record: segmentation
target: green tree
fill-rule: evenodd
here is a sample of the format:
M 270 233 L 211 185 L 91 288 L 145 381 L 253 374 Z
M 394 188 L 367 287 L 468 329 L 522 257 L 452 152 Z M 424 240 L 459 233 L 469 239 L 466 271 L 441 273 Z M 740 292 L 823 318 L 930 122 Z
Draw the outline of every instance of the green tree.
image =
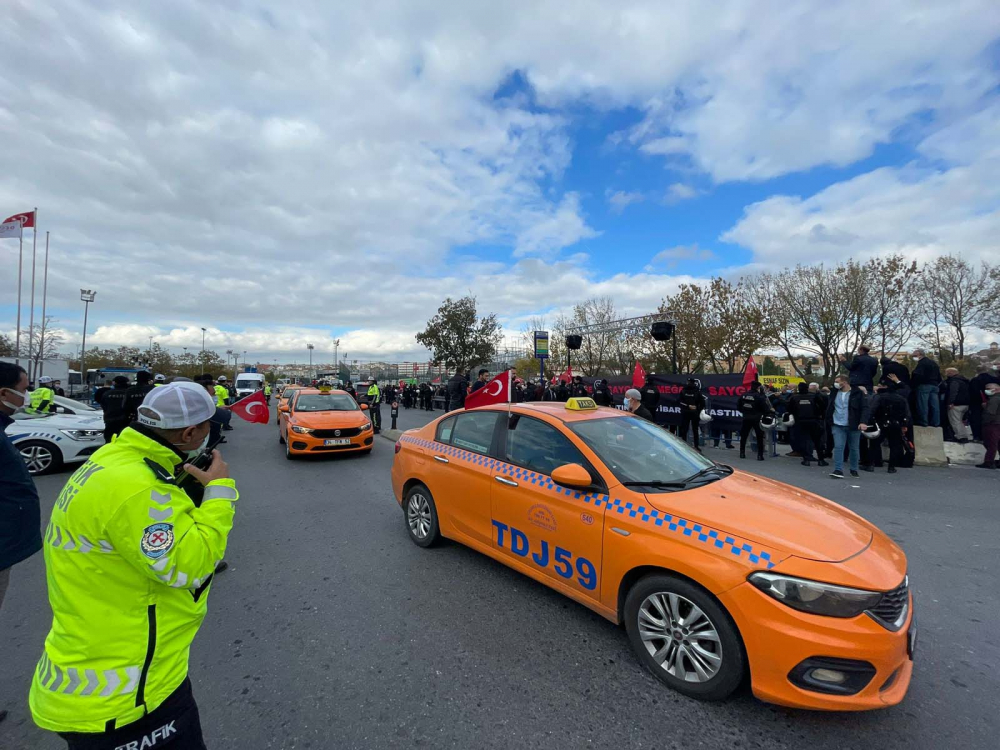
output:
M 760 374 L 764 376 L 781 376 L 785 374 L 783 370 L 778 366 L 770 356 L 766 356 L 761 367 Z
M 502 338 L 502 330 L 495 314 L 480 317 L 477 312 L 475 297 L 467 296 L 457 300 L 446 299 L 439 308 L 436 315 L 428 322 L 425 330 L 415 335 L 417 342 L 432 351 L 434 360 L 443 364 L 450 369 L 470 368 L 474 363 L 491 361 L 495 356 L 497 348 Z

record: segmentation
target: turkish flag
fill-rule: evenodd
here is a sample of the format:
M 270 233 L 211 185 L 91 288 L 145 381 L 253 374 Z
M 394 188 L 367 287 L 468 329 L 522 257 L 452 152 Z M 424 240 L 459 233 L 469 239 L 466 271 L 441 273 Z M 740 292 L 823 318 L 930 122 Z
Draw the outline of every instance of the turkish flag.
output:
M 566 371 L 561 374 L 558 379 L 560 382 L 564 382 L 568 383 L 572 382 L 573 376 L 570 368 L 568 367 Z
M 257 391 L 252 394 L 236 402 L 231 405 L 231 411 L 246 421 L 252 423 L 268 424 L 270 421 L 269 409 L 263 391 Z
M 9 217 L 0 223 L 16 222 L 19 221 L 22 228 L 31 228 L 35 227 L 35 212 L 32 211 L 16 214 Z
M 640 362 L 637 359 L 633 373 L 632 384 L 633 388 L 639 388 L 645 384 L 646 377 L 646 373 Z
M 743 377 L 742 386 L 747 387 L 758 379 L 758 370 L 753 356 L 750 355 L 745 368 Z
M 501 373 L 489 381 L 481 388 L 467 396 L 465 400 L 465 408 L 470 409 L 500 403 L 511 403 L 511 390 L 512 380 L 511 371 L 507 370 Z

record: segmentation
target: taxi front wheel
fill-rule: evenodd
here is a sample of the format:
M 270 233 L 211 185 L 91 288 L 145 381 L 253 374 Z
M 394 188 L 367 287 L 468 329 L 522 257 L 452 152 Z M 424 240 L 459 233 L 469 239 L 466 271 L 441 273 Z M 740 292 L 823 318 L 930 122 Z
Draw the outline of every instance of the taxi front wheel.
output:
M 407 493 L 403 506 L 408 532 L 412 541 L 420 547 L 429 547 L 435 544 L 440 538 L 438 519 L 434 501 L 429 491 L 422 485 L 416 485 Z
M 738 631 L 725 610 L 705 591 L 683 579 L 667 575 L 653 575 L 642 579 L 631 588 L 625 603 L 625 622 L 631 645 L 644 666 L 666 685 L 688 696 L 704 700 L 722 700 L 732 694 L 741 683 L 746 667 L 746 656 Z

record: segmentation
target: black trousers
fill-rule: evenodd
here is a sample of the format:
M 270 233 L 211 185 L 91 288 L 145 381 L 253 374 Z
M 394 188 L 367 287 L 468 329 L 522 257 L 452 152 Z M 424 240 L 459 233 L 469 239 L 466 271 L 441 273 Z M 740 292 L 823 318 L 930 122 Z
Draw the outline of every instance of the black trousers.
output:
M 823 460 L 825 451 L 824 438 L 825 440 L 825 432 L 820 422 L 813 420 L 802 420 L 795 423 L 795 427 L 798 432 L 801 452 L 804 459 L 811 460 L 814 449 L 818 460 Z
M 381 402 L 376 403 L 369 404 L 369 412 L 374 430 L 379 431 L 381 428 Z
M 700 426 L 699 413 L 696 411 L 692 412 L 682 411 L 681 415 L 681 419 L 677 434 L 682 440 L 687 441 L 688 426 L 690 425 L 693 436 L 693 447 L 699 448 L 699 438 Z
M 114 750 L 118 748 L 152 748 L 157 750 L 165 746 L 177 750 L 207 750 L 202 733 L 199 712 L 193 696 L 190 680 L 186 680 L 156 709 L 137 721 L 122 727 L 99 733 L 58 733 L 67 742 L 69 750 Z
M 905 454 L 904 439 L 902 428 L 902 424 L 898 422 L 889 422 L 881 429 L 881 437 L 887 441 L 889 448 L 889 453 L 888 466 L 893 467 L 900 466 L 904 461 Z
M 744 417 L 742 423 L 740 431 L 740 449 L 741 453 L 745 453 L 747 439 L 751 431 L 755 433 L 758 449 L 758 455 L 763 458 L 764 452 L 764 434 L 760 424 L 760 417 L 756 417 L 748 418 Z

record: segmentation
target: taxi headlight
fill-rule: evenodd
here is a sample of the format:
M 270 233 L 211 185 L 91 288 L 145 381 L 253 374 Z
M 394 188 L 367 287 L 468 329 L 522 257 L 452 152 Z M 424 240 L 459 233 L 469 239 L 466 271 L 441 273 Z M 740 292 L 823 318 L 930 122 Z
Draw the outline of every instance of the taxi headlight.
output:
M 810 613 L 835 617 L 848 618 L 856 616 L 879 603 L 882 597 L 882 593 L 851 588 L 771 573 L 757 572 L 748 577 L 749 582 L 762 591 L 786 605 L 798 610 Z
M 60 432 L 74 440 L 92 440 L 103 436 L 103 431 L 95 429 L 61 429 Z
M 371 429 L 372 429 L 372 424 L 369 420 L 362 425 L 361 430 L 363 432 L 367 431 Z
M 293 432 L 300 434 L 309 434 L 315 431 L 311 428 L 304 427 L 296 425 L 293 425 L 291 428 Z

